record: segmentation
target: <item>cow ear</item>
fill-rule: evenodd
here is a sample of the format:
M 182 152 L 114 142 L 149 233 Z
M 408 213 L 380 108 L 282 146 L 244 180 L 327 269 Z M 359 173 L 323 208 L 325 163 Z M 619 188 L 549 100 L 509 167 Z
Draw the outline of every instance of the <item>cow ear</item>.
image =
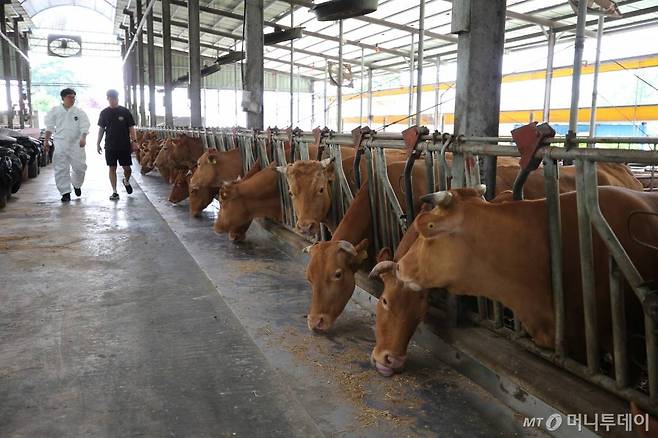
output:
M 391 261 L 393 260 L 392 253 L 391 249 L 388 247 L 386 247 L 381 249 L 377 255 L 376 260 L 379 263 L 385 261 Z
M 359 264 L 363 263 L 368 257 L 368 253 L 367 251 L 369 243 L 368 239 L 363 239 L 356 245 L 355 249 L 357 253 L 356 261 Z

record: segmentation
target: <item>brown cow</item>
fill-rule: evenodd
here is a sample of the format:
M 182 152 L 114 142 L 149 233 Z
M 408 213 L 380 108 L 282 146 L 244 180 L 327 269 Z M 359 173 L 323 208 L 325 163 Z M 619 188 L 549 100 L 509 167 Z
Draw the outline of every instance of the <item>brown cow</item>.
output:
M 191 169 L 196 165 L 199 158 L 204 152 L 204 147 L 201 139 L 182 134 L 173 142 L 173 147 L 170 152 L 170 159 L 172 167 L 177 168 L 186 168 Z
M 194 169 L 188 171 L 184 169 L 177 169 L 175 173 L 174 181 L 172 187 L 168 200 L 173 203 L 177 203 L 182 201 L 188 198 L 189 194 L 189 182 Z
M 203 153 L 198 159 L 196 164 L 197 168 L 190 181 L 190 185 L 197 188 L 202 187 L 214 187 L 219 188 L 223 182 L 232 181 L 242 175 L 242 160 L 240 150 L 236 148 L 228 151 L 219 151 L 215 149 L 210 149 Z
M 160 174 L 165 181 L 169 183 L 173 182 L 174 175 L 174 171 L 175 167 L 171 158 L 171 154 L 175 146 L 176 140 L 171 138 L 165 140 L 162 145 L 162 146 L 155 159 L 154 164 Z
M 307 278 L 312 287 L 312 300 L 307 322 L 310 330 L 327 330 L 342 312 L 353 293 L 355 284 L 354 276 L 358 267 L 367 257 L 367 238 L 371 235 L 372 219 L 369 202 L 369 190 L 367 184 L 363 184 L 334 233 L 330 241 L 316 243 L 305 250 L 311 254 L 306 272 Z M 413 183 L 415 196 L 419 196 L 426 191 L 425 163 L 417 162 L 413 168 Z M 388 176 L 391 181 L 400 181 L 398 177 L 403 173 L 405 162 L 397 162 L 387 165 Z M 406 204 L 403 183 L 391 185 L 402 208 L 406 211 Z M 417 208 L 419 203 L 416 198 L 414 203 Z
M 219 190 L 220 211 L 214 224 L 214 230 L 218 233 L 229 233 L 229 240 L 236 241 L 244 240 L 248 228 L 254 218 L 263 217 L 270 218 L 281 221 L 281 210 L 277 180 L 278 176 L 273 164 L 247 178 L 224 184 Z
M 189 211 L 191 216 L 196 217 L 200 216 L 202 212 L 212 201 L 218 194 L 219 190 L 218 188 L 201 187 L 194 189 L 190 189 L 189 196 Z
M 438 205 L 431 213 L 420 213 L 414 225 L 421 235 L 398 264 L 398 277 L 413 289 L 444 287 L 454 294 L 478 294 L 499 301 L 513 310 L 537 345 L 551 349 L 554 344 L 554 316 L 550 278 L 548 241 L 545 231 L 547 227 L 546 200 L 538 200 L 495 204 L 484 201 L 475 189 L 458 189 L 431 195 Z M 628 213 L 635 210 L 658 212 L 658 194 L 638 192 L 616 187 L 599 187 L 599 195 L 601 210 L 643 278 L 650 281 L 656 279 L 658 272 L 658 260 L 652 250 L 635 242 L 628 225 Z M 567 327 L 566 339 L 569 350 L 575 353 L 584 351 L 583 336 L 582 300 L 577 225 L 576 197 L 574 192 L 560 195 L 563 232 L 562 238 Z M 602 344 L 606 351 L 610 351 L 610 320 L 608 254 L 602 240 L 594 233 L 594 252 L 598 318 Z M 631 227 L 633 236 L 642 241 L 654 245 L 658 244 L 658 217 L 642 217 L 634 220 Z M 627 299 L 629 309 L 640 304 L 634 297 Z M 430 264 L 421 261 L 432 260 Z

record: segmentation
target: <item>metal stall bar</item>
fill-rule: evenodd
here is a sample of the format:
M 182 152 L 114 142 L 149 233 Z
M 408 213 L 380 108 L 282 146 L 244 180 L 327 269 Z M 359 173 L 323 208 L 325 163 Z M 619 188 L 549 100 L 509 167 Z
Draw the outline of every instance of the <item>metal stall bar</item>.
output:
M 578 2 L 578 9 L 573 69 L 571 95 L 570 115 L 569 122 L 569 129 L 567 135 L 567 148 L 573 148 L 577 145 L 573 140 L 577 134 L 577 124 L 579 103 L 580 81 L 582 66 L 582 59 L 584 46 L 587 8 L 587 2 L 583 0 Z
M 611 313 L 613 333 L 613 344 L 615 371 L 615 379 L 619 389 L 629 386 L 629 369 L 627 343 L 626 318 L 625 306 L 623 290 L 623 278 L 613 258 L 610 258 L 610 264 L 609 268 L 610 282 Z
M 289 76 L 290 88 L 289 92 L 290 96 L 290 121 L 289 126 L 293 128 L 294 122 L 294 64 L 294 40 L 290 40 L 290 67 Z M 290 7 L 290 24 L 291 28 L 294 28 L 294 6 L 291 2 Z
M 554 52 L 556 41 L 556 33 L 549 29 L 548 32 L 548 46 L 545 89 L 544 95 L 543 118 L 544 122 L 549 122 L 550 116 L 551 94 L 552 90 L 553 68 Z
M 408 126 L 410 127 L 414 122 L 414 118 L 410 116 L 413 114 L 413 101 L 414 81 L 414 77 L 413 73 L 415 65 L 414 64 L 415 45 L 414 42 L 414 34 L 411 34 L 411 42 L 409 54 L 409 66 L 410 70 L 409 77 L 409 83 L 408 106 Z
M 343 20 L 339 20 L 339 50 L 338 73 L 337 100 L 337 132 L 341 133 L 343 128 L 342 117 L 342 92 L 343 70 Z
M 368 71 L 368 126 L 372 126 L 373 122 L 373 118 L 372 105 L 373 101 L 372 86 L 372 80 L 373 72 L 372 68 L 369 68 Z
M 591 105 L 589 133 L 590 137 L 594 137 L 596 134 L 596 115 L 597 105 L 598 83 L 600 67 L 601 46 L 604 24 L 605 15 L 600 15 L 598 19 L 597 37 L 597 41 L 595 63 L 593 78 L 592 101 Z

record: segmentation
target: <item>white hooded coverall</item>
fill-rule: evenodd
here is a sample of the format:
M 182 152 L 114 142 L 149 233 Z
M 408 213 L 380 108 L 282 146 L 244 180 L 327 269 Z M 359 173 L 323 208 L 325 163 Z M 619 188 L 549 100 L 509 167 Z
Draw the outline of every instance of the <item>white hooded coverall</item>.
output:
M 85 148 L 80 146 L 80 139 L 83 134 L 88 134 L 90 123 L 86 113 L 74 105 L 67 110 L 62 104 L 50 109 L 45 118 L 46 129 L 54 134 L 52 136 L 55 147 L 53 158 L 56 184 L 60 194 L 71 193 L 71 183 L 74 188 L 80 188 L 83 183 L 87 166 Z

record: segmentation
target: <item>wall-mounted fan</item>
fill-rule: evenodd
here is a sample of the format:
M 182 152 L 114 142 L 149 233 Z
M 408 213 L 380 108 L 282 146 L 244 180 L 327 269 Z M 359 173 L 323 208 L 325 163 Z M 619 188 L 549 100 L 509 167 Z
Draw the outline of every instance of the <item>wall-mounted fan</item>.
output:
M 351 65 L 347 64 L 343 64 L 342 81 L 342 87 L 353 87 L 353 77 L 351 67 Z M 336 86 L 338 86 L 338 63 L 330 62 L 328 64 L 328 70 L 330 81 Z
M 48 55 L 53 56 L 66 58 L 69 57 L 81 57 L 81 36 L 63 35 L 48 35 Z

